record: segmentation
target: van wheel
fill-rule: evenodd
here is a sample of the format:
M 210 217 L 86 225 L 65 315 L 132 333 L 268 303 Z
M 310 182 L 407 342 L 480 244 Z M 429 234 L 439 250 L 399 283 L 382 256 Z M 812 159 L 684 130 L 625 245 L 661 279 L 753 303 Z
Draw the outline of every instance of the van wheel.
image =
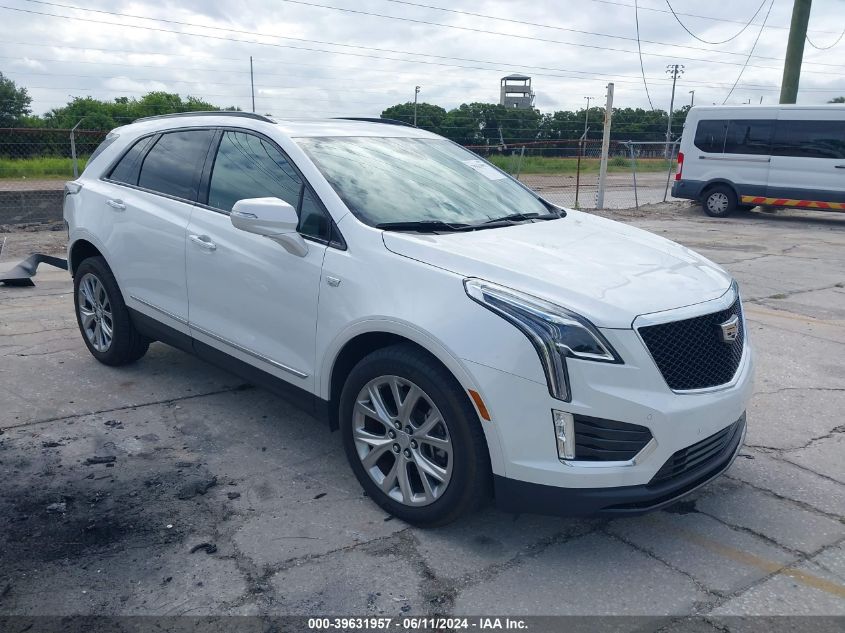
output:
M 706 214 L 712 217 L 726 217 L 737 209 L 737 197 L 732 188 L 726 185 L 715 185 L 706 191 L 702 200 L 702 205 Z
M 485 438 L 475 411 L 459 384 L 447 370 L 428 354 L 410 344 L 399 344 L 378 350 L 361 360 L 348 377 L 341 395 L 339 412 L 344 448 L 353 471 L 369 497 L 389 513 L 411 524 L 430 527 L 446 524 L 475 509 L 490 496 L 490 467 Z
M 74 301 L 77 320 L 84 342 L 93 356 L 103 364 L 114 366 L 129 364 L 141 358 L 147 351 L 150 341 L 137 332 L 133 324 L 115 279 L 104 258 L 98 256 L 85 259 L 79 266 L 74 276 Z

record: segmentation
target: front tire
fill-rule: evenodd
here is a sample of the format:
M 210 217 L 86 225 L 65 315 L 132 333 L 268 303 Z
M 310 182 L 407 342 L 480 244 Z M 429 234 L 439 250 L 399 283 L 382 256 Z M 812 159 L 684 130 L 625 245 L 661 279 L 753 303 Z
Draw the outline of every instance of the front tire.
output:
M 455 378 L 429 354 L 410 344 L 399 344 L 375 351 L 357 364 L 348 377 L 341 394 L 339 410 L 344 448 L 353 471 L 369 497 L 389 513 L 411 524 L 429 527 L 447 524 L 476 508 L 490 497 L 490 466 L 484 434 L 474 409 Z
M 145 354 L 151 342 L 136 331 L 123 298 L 113 274 L 103 257 L 97 256 L 82 260 L 74 276 L 74 300 L 76 317 L 84 342 L 93 356 L 101 363 L 112 366 L 118 366 L 135 362 Z
M 737 209 L 738 202 L 736 194 L 730 186 L 720 184 L 712 187 L 707 190 L 702 198 L 702 206 L 706 214 L 712 217 L 723 218 L 728 216 Z

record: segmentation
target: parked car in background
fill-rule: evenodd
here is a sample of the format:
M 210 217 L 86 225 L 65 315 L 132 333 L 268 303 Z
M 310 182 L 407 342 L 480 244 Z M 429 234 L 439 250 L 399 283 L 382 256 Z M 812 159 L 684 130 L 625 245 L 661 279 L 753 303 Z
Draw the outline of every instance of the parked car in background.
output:
M 700 201 L 706 213 L 714 217 L 724 217 L 739 209 L 749 209 L 759 205 L 838 211 L 845 211 L 845 105 L 779 105 L 775 106 L 735 106 L 692 107 L 687 116 L 680 145 L 677 171 L 672 189 L 672 196 Z
M 90 159 L 82 176 L 66 185 L 64 213 L 69 229 L 69 262 L 79 329 L 92 356 L 109 366 L 137 362 L 156 339 L 188 351 L 296 400 L 340 431 L 351 468 L 370 498 L 392 514 L 417 525 L 442 525 L 477 507 L 492 494 L 503 509 L 561 514 L 635 514 L 667 505 L 724 472 L 740 449 L 745 431 L 745 409 L 752 392 L 753 359 L 737 284 L 725 270 L 686 248 L 644 231 L 592 215 L 554 206 L 478 156 L 441 137 L 412 127 L 375 120 L 278 121 L 249 113 L 221 112 L 154 117 L 114 130 Z

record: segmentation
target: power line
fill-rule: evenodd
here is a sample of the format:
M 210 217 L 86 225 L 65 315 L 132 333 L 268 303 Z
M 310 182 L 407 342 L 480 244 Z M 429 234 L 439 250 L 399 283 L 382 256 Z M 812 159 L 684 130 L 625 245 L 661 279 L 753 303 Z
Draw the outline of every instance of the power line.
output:
M 805 37 L 807 42 L 814 48 L 818 50 L 828 50 L 834 47 L 842 40 L 845 35 L 845 28 L 843 30 L 835 41 L 831 45 L 827 46 L 819 46 L 812 42 L 808 34 Z
M 89 12 L 100 13 L 126 18 L 140 19 L 205 29 L 279 39 L 349 48 L 462 61 L 470 61 L 475 63 L 503 64 L 509 67 L 514 67 L 508 62 L 492 62 L 425 53 L 421 53 L 318 40 L 289 37 L 222 27 L 200 25 L 160 18 L 156 18 L 88 8 L 39 0 L 25 0 L 29 2 Z M 182 35 L 269 46 L 360 56 L 365 55 L 271 43 L 165 29 L 158 27 L 119 23 L 36 11 L 0 5 L 0 8 L 19 12 L 108 25 Z M 595 45 L 521 36 L 497 32 L 490 32 L 498 35 L 542 41 L 598 50 L 626 53 L 634 53 L 631 50 Z M 642 55 L 703 63 L 708 63 L 741 66 L 740 62 L 676 56 L 642 51 Z M 361 11 L 306 2 L 302 0 L 281 0 L 287 2 L 356 13 L 367 13 Z M 433 25 L 472 31 L 480 30 L 467 27 L 429 23 Z M 818 62 L 806 62 L 824 66 L 845 68 L 845 64 L 830 64 Z M 780 70 L 780 67 L 748 65 L 757 68 L 775 70 Z M 419 60 L 392 60 L 397 61 L 433 64 Z M 382 16 L 400 20 L 412 20 L 393 16 Z M 829 75 L 829 71 L 810 71 L 806 71 Z M 664 46 L 676 46 L 671 44 L 660 42 L 653 42 Z M 771 59 L 779 62 L 781 58 L 764 58 L 760 59 Z M 723 52 L 724 54 L 739 55 L 743 54 Z M 579 72 L 571 69 L 566 72 Z M 703 49 L 710 53 L 714 51 Z
M 638 54 L 643 83 L 650 107 L 653 112 L 654 108 L 649 92 L 644 69 L 640 40 L 640 33 L 638 11 L 638 0 L 634 0 L 635 24 L 636 30 Z
M 711 21 L 740 24 L 744 24 L 745 21 L 728 18 L 720 18 L 704 15 L 678 12 L 678 15 Z M 628 3 L 615 0 L 591 0 L 592 2 L 629 8 L 634 6 Z M 667 14 L 671 13 L 667 10 L 658 8 L 645 6 L 647 7 L 640 7 L 640 10 Z M 768 25 L 772 29 L 789 30 L 790 26 Z M 821 33 L 834 34 L 838 31 L 825 31 L 819 30 L 813 32 Z
M 735 34 L 729 38 L 719 41 L 712 41 L 706 40 L 698 36 L 689 29 L 682 21 L 677 13 L 672 6 L 669 0 L 665 0 L 673 16 L 680 26 L 691 36 L 695 39 L 704 43 L 714 45 L 720 45 L 731 41 L 739 36 L 748 28 L 759 13 L 767 1 L 763 0 L 748 22 Z
M 775 0 L 771 0 L 769 7 L 753 44 L 748 54 L 747 60 L 750 60 L 764 29 L 769 16 L 773 7 Z M 724 100 L 722 105 L 726 104 L 741 78 L 745 70 L 746 66 L 743 66 L 738 75 L 736 80 Z

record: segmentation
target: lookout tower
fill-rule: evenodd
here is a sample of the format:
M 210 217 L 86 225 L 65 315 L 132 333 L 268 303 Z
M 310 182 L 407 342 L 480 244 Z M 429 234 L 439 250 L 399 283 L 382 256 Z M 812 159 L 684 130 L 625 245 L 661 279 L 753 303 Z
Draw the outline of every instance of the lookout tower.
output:
M 502 78 L 500 88 L 500 104 L 510 109 L 514 108 L 519 109 L 532 109 L 535 96 L 531 86 L 531 77 L 518 74 L 512 74 Z

